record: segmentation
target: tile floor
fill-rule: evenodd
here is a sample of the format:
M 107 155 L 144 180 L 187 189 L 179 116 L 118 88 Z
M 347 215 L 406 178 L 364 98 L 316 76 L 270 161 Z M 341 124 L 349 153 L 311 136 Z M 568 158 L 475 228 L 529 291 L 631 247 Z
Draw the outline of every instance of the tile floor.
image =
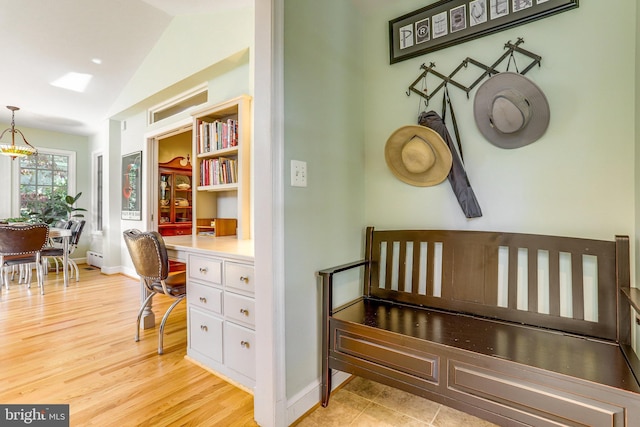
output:
M 332 395 L 327 408 L 319 407 L 298 422 L 295 427 L 333 427 L 353 426 L 364 427 L 382 426 L 423 427 L 493 427 L 493 424 L 462 412 L 397 389 L 355 376 L 351 381 Z

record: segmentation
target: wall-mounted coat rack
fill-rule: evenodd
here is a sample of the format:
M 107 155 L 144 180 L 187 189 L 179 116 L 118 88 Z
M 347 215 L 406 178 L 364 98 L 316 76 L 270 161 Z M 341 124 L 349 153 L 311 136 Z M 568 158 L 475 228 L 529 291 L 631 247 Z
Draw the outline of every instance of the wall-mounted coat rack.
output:
M 516 52 L 532 59 L 531 63 L 521 71 L 518 70 L 516 65 L 516 71 L 523 75 L 536 65 L 540 65 L 542 57 L 519 47 L 525 41 L 519 37 L 515 43 L 508 42 L 503 46 L 506 50 L 504 54 L 490 66 L 485 65 L 480 62 L 468 57 L 448 76 L 442 74 L 435 70 L 435 63 L 431 62 L 429 66 L 422 64 L 421 69 L 424 70 L 420 75 L 410 86 L 406 93 L 408 97 L 412 92 L 426 99 L 427 103 L 440 90 L 447 85 L 451 85 L 465 91 L 468 98 L 470 91 L 482 81 L 485 77 L 500 73 L 496 69 L 502 62 L 508 58 L 509 63 L 513 60 L 515 66 L 515 59 L 514 54 Z M 468 66 L 468 64 L 472 64 L 485 71 L 469 86 L 465 86 L 452 78 L 460 71 Z M 443 81 L 433 90 L 429 92 L 426 87 L 422 90 L 417 87 L 421 81 L 425 80 L 429 72 Z

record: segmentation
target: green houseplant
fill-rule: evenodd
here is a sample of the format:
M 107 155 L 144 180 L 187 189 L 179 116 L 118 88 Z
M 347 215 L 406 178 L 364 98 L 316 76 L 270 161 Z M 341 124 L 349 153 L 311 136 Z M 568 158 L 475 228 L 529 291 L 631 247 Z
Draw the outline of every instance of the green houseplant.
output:
M 69 220 L 73 218 L 82 218 L 85 216 L 81 212 L 86 212 L 86 209 L 74 206 L 83 193 L 80 192 L 74 196 L 68 195 L 61 195 L 48 200 L 42 207 L 41 212 L 30 212 L 27 214 L 31 221 L 36 222 L 43 222 L 47 224 L 51 224 L 58 220 Z

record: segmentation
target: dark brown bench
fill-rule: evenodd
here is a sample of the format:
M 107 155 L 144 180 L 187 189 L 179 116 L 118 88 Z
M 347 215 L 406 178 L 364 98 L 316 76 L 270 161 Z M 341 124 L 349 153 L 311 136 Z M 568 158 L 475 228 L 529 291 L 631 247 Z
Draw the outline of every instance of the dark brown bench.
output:
M 320 271 L 323 294 L 322 405 L 328 406 L 333 369 L 363 377 L 416 394 L 502 425 L 538 425 L 625 426 L 640 425 L 640 361 L 631 346 L 632 306 L 638 311 L 639 291 L 630 287 L 629 238 L 618 235 L 614 241 L 494 232 L 418 230 L 375 231 L 370 226 L 366 231 L 365 256 L 363 260 Z M 355 275 L 358 271 L 364 282 L 362 297 L 333 309 L 333 286 L 342 285 L 340 278 Z M 351 270 L 352 274 L 336 275 Z

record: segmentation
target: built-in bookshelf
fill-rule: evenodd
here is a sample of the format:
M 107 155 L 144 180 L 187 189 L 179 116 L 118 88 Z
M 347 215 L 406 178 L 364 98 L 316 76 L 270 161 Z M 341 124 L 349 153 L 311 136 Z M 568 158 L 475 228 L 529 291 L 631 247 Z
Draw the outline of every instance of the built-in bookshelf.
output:
M 194 151 L 196 155 L 194 167 L 194 181 L 197 185 L 194 197 L 195 219 L 220 218 L 237 218 L 237 238 L 242 239 L 249 239 L 251 226 L 250 187 L 250 157 L 251 137 L 250 96 L 243 95 L 213 106 L 204 107 L 192 113 L 194 120 Z

